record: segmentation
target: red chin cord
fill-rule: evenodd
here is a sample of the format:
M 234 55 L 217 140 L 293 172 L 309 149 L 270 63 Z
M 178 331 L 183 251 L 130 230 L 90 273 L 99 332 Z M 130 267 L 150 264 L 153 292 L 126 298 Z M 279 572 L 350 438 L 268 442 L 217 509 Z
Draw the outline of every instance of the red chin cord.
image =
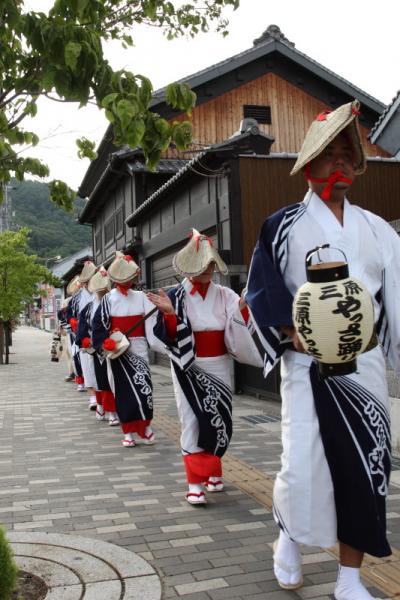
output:
M 129 295 L 128 294 L 128 292 L 131 288 L 131 283 L 126 285 L 122 284 L 116 284 L 116 288 L 125 296 Z
M 329 200 L 334 184 L 338 182 L 343 182 L 352 185 L 353 180 L 344 176 L 342 172 L 338 170 L 333 172 L 328 178 L 319 178 L 315 177 L 310 174 L 310 164 L 308 163 L 305 167 L 305 176 L 307 180 L 318 183 L 324 183 L 328 184 L 324 187 L 320 196 L 322 200 L 327 201 Z

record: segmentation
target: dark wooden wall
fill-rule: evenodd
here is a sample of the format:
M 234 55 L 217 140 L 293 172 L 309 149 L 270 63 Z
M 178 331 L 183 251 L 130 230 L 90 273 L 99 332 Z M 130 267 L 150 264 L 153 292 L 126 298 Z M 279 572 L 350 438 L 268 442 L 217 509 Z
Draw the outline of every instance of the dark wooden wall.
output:
M 302 200 L 307 189 L 307 184 L 302 173 L 290 178 L 289 174 L 295 159 L 275 158 L 240 158 L 241 217 L 243 233 L 243 250 L 244 262 L 248 265 L 263 222 L 270 215 L 282 207 Z M 370 210 L 389 221 L 400 219 L 400 163 L 377 161 L 369 161 L 366 173 L 356 179 L 349 194 L 349 200 L 363 208 Z

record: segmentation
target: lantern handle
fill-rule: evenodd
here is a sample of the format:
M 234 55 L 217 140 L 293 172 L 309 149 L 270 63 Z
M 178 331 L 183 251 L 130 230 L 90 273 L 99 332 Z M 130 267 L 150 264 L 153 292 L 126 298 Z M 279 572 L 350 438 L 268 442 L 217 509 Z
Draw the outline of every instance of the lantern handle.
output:
M 322 262 L 322 261 L 319 254 L 320 250 L 328 248 L 330 248 L 339 252 L 343 255 L 346 263 L 347 263 L 347 258 L 344 252 L 340 249 L 335 247 L 331 247 L 329 243 L 321 245 L 320 245 L 307 252 L 305 260 L 305 264 L 306 270 L 312 265 L 312 257 L 316 254 L 317 254 L 319 261 Z

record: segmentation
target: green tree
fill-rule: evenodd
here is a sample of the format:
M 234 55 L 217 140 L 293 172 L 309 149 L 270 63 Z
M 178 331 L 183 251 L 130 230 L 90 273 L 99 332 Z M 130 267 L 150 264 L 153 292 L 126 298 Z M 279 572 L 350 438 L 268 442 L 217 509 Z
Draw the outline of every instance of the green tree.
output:
M 6 536 L 4 528 L 0 525 L 0 598 L 3 600 L 9 600 L 15 588 L 17 581 L 18 568 L 14 560 L 12 550 Z
M 81 108 L 90 102 L 105 110 L 105 115 L 112 125 L 115 145 L 142 146 L 149 168 L 154 168 L 163 152 L 172 140 L 179 149 L 184 149 L 191 140 L 191 125 L 189 121 L 170 123 L 148 109 L 154 92 L 150 80 L 144 76 L 125 70 L 114 71 L 103 55 L 103 44 L 108 40 L 119 40 L 125 49 L 134 44 L 130 32 L 133 26 L 148 24 L 162 28 L 167 38 L 172 39 L 182 35 L 194 36 L 198 33 L 208 31 L 211 23 L 215 23 L 218 30 L 226 34 L 227 22 L 222 13 L 226 7 L 237 8 L 240 0 L 193 0 L 183 3 L 179 0 L 56 0 L 48 14 L 25 10 L 24 0 L 0 0 L 0 184 L 9 182 L 13 174 L 21 181 L 26 172 L 43 178 L 49 174 L 47 166 L 37 159 L 21 157 L 16 150 L 20 144 L 38 145 L 40 138 L 33 132 L 24 130 L 22 126 L 24 119 L 36 116 L 38 97 L 45 96 L 56 101 L 77 102 Z M 173 107 L 190 115 L 196 99 L 195 95 L 186 84 L 175 83 L 167 87 L 166 101 Z M 52 201 L 70 210 L 75 195 L 64 182 L 55 179 L 50 185 Z M 94 143 L 84 138 L 77 140 L 79 157 L 95 158 Z
M 20 314 L 24 304 L 33 300 L 40 292 L 37 286 L 41 283 L 49 283 L 53 285 L 60 285 L 59 280 L 45 267 L 36 263 L 36 256 L 27 254 L 29 229 L 24 228 L 17 232 L 6 231 L 0 235 L 0 364 L 3 364 L 3 354 L 5 354 L 5 361 L 8 365 L 8 336 L 4 335 L 5 331 L 9 332 L 11 320 Z

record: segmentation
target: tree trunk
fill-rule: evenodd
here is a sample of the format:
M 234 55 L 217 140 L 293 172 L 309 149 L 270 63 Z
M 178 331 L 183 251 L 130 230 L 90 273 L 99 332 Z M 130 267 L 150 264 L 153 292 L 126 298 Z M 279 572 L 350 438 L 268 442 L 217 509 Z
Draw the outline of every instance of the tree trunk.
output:
M 3 321 L 0 320 L 0 365 L 5 364 L 3 363 L 4 345 L 4 326 Z
M 4 328 L 3 326 L 4 331 L 5 347 L 5 364 L 9 365 L 9 353 L 10 337 L 10 333 L 11 323 L 12 322 L 8 321 L 4 323 Z

